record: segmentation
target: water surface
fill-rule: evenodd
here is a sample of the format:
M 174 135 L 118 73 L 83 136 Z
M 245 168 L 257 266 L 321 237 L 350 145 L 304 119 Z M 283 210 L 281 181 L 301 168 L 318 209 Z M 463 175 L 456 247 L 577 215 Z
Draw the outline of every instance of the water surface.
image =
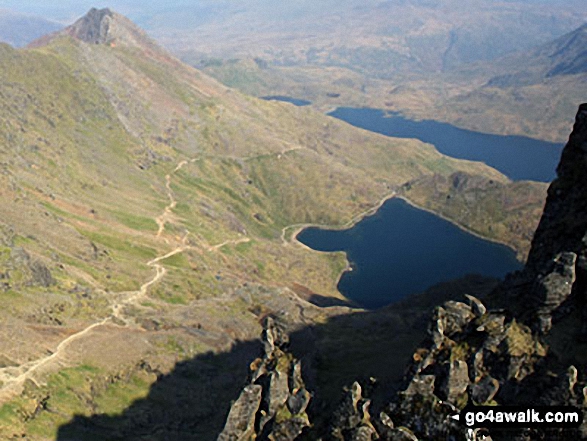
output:
M 310 101 L 299 99 L 294 98 L 286 96 L 276 95 L 270 95 L 272 96 L 268 96 L 260 97 L 265 100 L 269 100 L 287 102 L 295 105 L 300 107 L 310 105 L 311 103 Z
M 362 108 L 339 108 L 328 114 L 360 128 L 394 137 L 407 138 L 415 138 L 434 145 L 441 153 L 451 157 L 484 162 L 514 180 L 531 180 L 549 182 L 555 178 L 555 171 L 560 158 L 563 145 L 520 136 L 504 136 L 488 134 L 461 129 L 446 123 L 429 120 L 416 121 L 405 118 L 397 114 L 390 114 L 378 109 Z
M 421 292 L 435 284 L 458 278 L 468 274 L 478 274 L 500 278 L 509 272 L 522 268 L 522 264 L 516 259 L 515 252 L 508 247 L 481 239 L 430 213 L 416 208 L 400 199 L 395 198 L 387 201 L 373 216 L 366 217 L 350 229 L 340 231 L 309 228 L 302 231 L 297 237 L 299 241 L 316 250 L 323 251 L 345 251 L 352 266 L 352 270 L 343 274 L 338 286 L 341 293 L 365 308 L 376 308 L 399 300 L 411 294 Z

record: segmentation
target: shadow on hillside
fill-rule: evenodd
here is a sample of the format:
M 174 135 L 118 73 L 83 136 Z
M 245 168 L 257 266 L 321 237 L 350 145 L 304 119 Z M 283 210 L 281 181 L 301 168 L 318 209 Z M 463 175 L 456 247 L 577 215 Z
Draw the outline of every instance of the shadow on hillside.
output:
M 306 386 L 315 393 L 309 411 L 312 421 L 319 422 L 321 415 L 329 415 L 340 399 L 343 387 L 357 380 L 367 383 L 372 376 L 378 380 L 372 397 L 374 406 L 389 398 L 400 382 L 406 366 L 418 344 L 425 338 L 426 328 L 432 305 L 447 299 L 432 292 L 425 301 L 418 295 L 413 302 L 405 302 L 374 311 L 361 311 L 331 318 L 326 323 L 302 328 L 290 333 L 290 349 L 295 356 L 302 360 Z M 171 373 L 159 376 L 146 398 L 137 400 L 120 415 L 75 416 L 69 423 L 59 428 L 57 441 L 123 440 L 127 441 L 214 440 L 222 429 L 232 401 L 237 399 L 242 388 L 246 384 L 250 363 L 261 354 L 261 342 L 256 340 L 236 343 L 230 351 L 217 354 L 207 353 L 177 364 Z M 464 290 L 455 288 L 450 297 L 461 300 Z

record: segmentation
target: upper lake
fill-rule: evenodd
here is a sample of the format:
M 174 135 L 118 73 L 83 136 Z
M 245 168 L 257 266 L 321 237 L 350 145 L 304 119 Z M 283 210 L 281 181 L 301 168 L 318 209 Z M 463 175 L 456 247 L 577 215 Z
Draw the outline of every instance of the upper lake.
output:
M 468 274 L 478 274 L 500 278 L 509 272 L 520 269 L 522 265 L 516 258 L 514 251 L 505 246 L 484 240 L 461 229 L 451 223 L 428 212 L 415 208 L 399 198 L 389 199 L 374 215 L 365 218 L 348 230 L 327 230 L 313 227 L 305 229 L 297 235 L 297 240 L 317 251 L 345 251 L 353 269 L 343 274 L 338 286 L 341 293 L 365 308 L 376 308 L 399 300 L 410 294 L 421 292 L 435 284 L 458 278 Z
M 415 138 L 434 145 L 441 153 L 451 157 L 483 162 L 498 170 L 513 180 L 531 180 L 549 182 L 555 178 L 555 172 L 561 153 L 563 145 L 520 136 L 504 136 L 488 134 L 461 129 L 451 125 L 431 120 L 414 121 L 395 114 L 391 114 L 378 109 L 362 108 L 343 108 L 334 110 L 329 115 L 361 128 L 389 136 L 403 138 Z

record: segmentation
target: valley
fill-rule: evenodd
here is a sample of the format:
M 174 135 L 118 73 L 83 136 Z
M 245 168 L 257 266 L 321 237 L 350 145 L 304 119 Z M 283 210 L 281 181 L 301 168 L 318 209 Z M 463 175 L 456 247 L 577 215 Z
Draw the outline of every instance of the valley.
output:
M 392 138 L 360 129 L 323 114 L 338 103 L 410 112 L 409 106 L 381 104 L 390 80 L 381 76 L 381 66 L 371 66 L 369 72 L 360 72 L 339 59 L 318 67 L 301 63 L 296 48 L 274 55 L 268 66 L 262 60 L 208 61 L 203 73 L 174 57 L 127 18 L 108 9 L 94 9 L 73 24 L 20 50 L 0 43 L 0 302 L 0 438 L 67 441 L 88 435 L 88 439 L 143 439 L 148 436 L 215 439 L 260 347 L 256 341 L 266 317 L 279 317 L 280 325 L 296 335 L 299 354 L 307 349 L 316 362 L 315 386 L 332 398 L 360 371 L 380 377 L 386 388 L 394 388 L 419 338 L 425 337 L 423 323 L 431 305 L 471 292 L 483 296 L 495 288 L 496 280 L 472 275 L 372 313 L 362 310 L 341 295 L 336 284 L 348 264 L 344 252 L 316 253 L 294 239 L 306 226 L 351 227 L 378 210 L 391 196 L 399 196 L 476 234 L 512 247 L 521 261 L 525 258 L 544 203 L 546 184 L 512 179 L 485 164 L 446 156 L 419 140 Z M 429 81 L 425 71 L 441 61 L 402 55 L 396 75 L 406 81 Z M 305 107 L 248 96 L 238 89 L 260 96 L 289 95 L 313 102 Z M 579 19 L 566 12 L 553 18 L 561 33 Z M 455 68 L 466 61 L 470 48 L 451 54 Z M 401 86 L 396 96 L 415 101 L 412 110 L 426 108 Z M 368 362 L 384 348 L 387 364 L 379 366 Z M 173 49 L 186 60 L 199 54 L 177 48 Z M 392 38 L 394 56 L 407 50 Z M 165 42 L 165 28 L 148 30 Z M 537 23 L 552 14 L 546 6 Z M 436 37 L 423 31 L 416 40 Z

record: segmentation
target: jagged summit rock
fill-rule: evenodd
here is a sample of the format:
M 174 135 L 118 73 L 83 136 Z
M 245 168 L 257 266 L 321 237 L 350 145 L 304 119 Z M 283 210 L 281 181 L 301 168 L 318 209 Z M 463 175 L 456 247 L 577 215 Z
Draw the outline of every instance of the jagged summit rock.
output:
M 69 36 L 77 40 L 88 44 L 101 45 L 105 45 L 113 47 L 120 46 L 137 48 L 143 50 L 156 50 L 160 55 L 165 53 L 146 33 L 126 17 L 108 8 L 99 9 L 93 8 L 71 25 L 59 31 L 41 38 L 32 42 L 28 47 L 40 47 L 48 44 L 54 39 L 65 36 Z
M 74 24 L 69 27 L 68 33 L 72 36 L 78 39 L 89 43 L 100 44 L 104 44 L 108 42 L 110 24 L 114 15 L 114 14 L 109 8 L 100 9 L 92 8 L 86 15 L 77 20 Z

